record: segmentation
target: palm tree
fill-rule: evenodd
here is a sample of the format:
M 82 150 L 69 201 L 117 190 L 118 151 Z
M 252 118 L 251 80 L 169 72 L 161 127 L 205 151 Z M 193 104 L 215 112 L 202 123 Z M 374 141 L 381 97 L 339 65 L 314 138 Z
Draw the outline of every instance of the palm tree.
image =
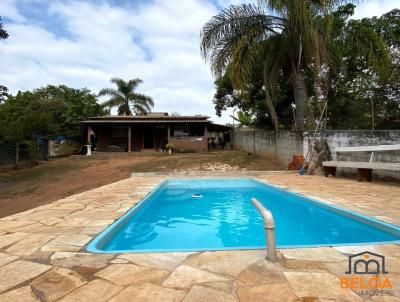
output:
M 325 41 L 326 37 L 322 33 L 330 32 L 323 26 L 329 27 L 329 22 L 320 22 L 322 18 L 328 16 L 339 2 L 334 0 L 265 0 L 256 5 L 248 4 L 232 6 L 222 11 L 205 24 L 201 33 L 201 52 L 206 61 L 210 62 L 214 75 L 218 77 L 228 71 L 236 86 L 242 89 L 257 64 L 262 64 L 266 102 L 275 130 L 279 130 L 278 119 L 274 106 L 274 97 L 276 82 L 282 73 L 291 84 L 296 107 L 296 129 L 303 132 L 307 99 L 304 71 L 312 65 L 317 70 L 327 59 Z M 350 1 L 340 1 L 341 3 Z M 272 13 L 267 15 L 267 11 Z
M 99 96 L 110 96 L 111 98 L 102 105 L 105 107 L 109 107 L 110 109 L 113 107 L 118 107 L 118 115 L 133 115 L 133 113 L 137 114 L 147 114 L 154 107 L 154 103 L 151 97 L 141 94 L 135 92 L 135 90 L 139 84 L 143 82 L 142 80 L 138 78 L 131 80 L 127 82 L 122 79 L 118 78 L 112 78 L 111 82 L 117 85 L 117 89 L 106 88 L 101 90 L 99 93 Z

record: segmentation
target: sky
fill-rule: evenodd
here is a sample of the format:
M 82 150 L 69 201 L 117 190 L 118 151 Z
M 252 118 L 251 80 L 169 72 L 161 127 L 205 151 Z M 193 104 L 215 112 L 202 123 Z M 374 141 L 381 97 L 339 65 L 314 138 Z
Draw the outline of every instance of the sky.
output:
M 0 0 L 0 15 L 6 29 L 10 35 L 9 39 L 0 42 L 0 84 L 7 86 L 13 95 L 17 92 L 36 88 L 50 84 L 56 85 L 63 84 L 76 88 L 87 88 L 96 93 L 102 88 L 114 87 L 109 81 L 113 76 L 125 79 L 141 78 L 144 82 L 137 91 L 151 96 L 155 102 L 154 111 L 160 112 L 179 113 L 183 115 L 201 114 L 210 116 L 214 122 L 225 123 L 230 121 L 231 110 L 223 114 L 222 118 L 217 118 L 212 101 L 214 90 L 214 81 L 209 67 L 200 56 L 199 43 L 199 34 L 202 27 L 219 9 L 230 5 L 252 1 L 246 0 L 89 0 L 84 1 L 54 0 Z M 356 7 L 355 18 L 378 16 L 399 6 L 398 0 L 372 0 L 362 2 Z

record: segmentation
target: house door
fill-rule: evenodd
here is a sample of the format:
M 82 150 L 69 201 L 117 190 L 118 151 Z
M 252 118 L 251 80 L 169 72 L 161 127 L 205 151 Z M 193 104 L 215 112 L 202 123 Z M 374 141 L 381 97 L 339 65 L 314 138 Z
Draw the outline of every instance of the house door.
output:
M 165 147 L 165 146 L 168 142 L 168 130 L 167 126 L 161 125 L 163 126 L 156 126 L 155 131 L 155 140 L 154 138 L 155 144 L 155 149 L 157 150 L 166 148 Z
M 146 149 L 154 149 L 154 127 L 144 127 L 143 130 L 143 148 Z

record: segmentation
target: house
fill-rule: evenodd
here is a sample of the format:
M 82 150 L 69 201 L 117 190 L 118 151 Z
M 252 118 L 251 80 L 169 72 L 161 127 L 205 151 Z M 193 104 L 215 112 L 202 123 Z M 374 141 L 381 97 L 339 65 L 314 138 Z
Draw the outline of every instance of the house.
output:
M 170 115 L 167 113 L 150 113 L 146 115 L 134 116 L 105 116 L 93 117 L 81 122 L 86 125 L 87 133 L 87 141 L 95 145 L 97 151 L 109 152 L 110 151 L 124 151 L 128 152 L 148 149 L 157 151 L 165 147 L 167 143 L 173 144 L 174 148 L 178 150 L 203 151 L 207 151 L 210 146 L 214 146 L 222 139 L 225 146 L 230 140 L 230 127 L 212 123 L 207 116 L 199 115 L 188 116 Z

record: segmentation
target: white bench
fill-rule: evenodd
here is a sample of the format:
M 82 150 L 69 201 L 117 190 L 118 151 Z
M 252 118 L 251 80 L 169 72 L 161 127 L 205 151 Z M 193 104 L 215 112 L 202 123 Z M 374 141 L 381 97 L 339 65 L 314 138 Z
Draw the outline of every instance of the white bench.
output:
M 333 150 L 334 157 L 332 161 L 325 161 L 322 163 L 324 168 L 325 177 L 328 177 L 331 173 L 331 175 L 335 176 L 337 167 L 352 168 L 358 169 L 359 182 L 364 178 L 371 182 L 372 170 L 374 169 L 381 170 L 385 170 L 400 171 L 400 163 L 394 163 L 374 162 L 375 152 L 390 151 L 400 151 L 400 144 L 395 144 L 393 145 L 362 146 L 354 147 L 338 147 Z M 371 152 L 370 158 L 368 162 L 341 161 L 337 161 L 337 153 L 341 152 Z

